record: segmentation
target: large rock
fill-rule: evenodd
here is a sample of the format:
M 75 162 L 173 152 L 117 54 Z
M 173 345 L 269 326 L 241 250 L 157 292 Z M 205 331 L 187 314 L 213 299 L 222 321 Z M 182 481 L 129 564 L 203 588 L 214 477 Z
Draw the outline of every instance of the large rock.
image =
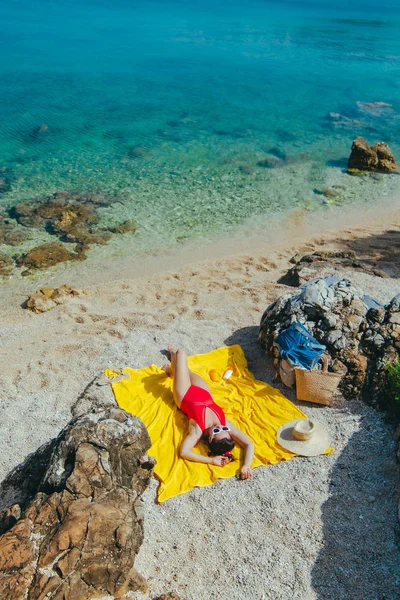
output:
M 366 296 L 348 280 L 330 277 L 323 279 L 317 279 L 306 284 L 296 293 L 283 295 L 267 308 L 262 317 L 259 332 L 259 340 L 269 353 L 273 354 L 277 360 L 277 352 L 274 342 L 278 334 L 295 320 L 303 324 L 319 342 L 326 345 L 332 360 L 330 370 L 345 374 L 339 387 L 346 399 L 351 399 L 361 396 L 371 404 L 382 407 L 385 403 L 386 375 L 385 363 L 394 361 L 400 349 L 400 295 L 395 297 L 388 306 L 382 307 Z
M 326 275 L 328 270 L 332 274 L 338 271 L 343 271 L 343 268 L 349 268 L 366 272 L 379 277 L 388 277 L 386 272 L 358 259 L 356 253 L 352 251 L 319 251 L 311 254 L 301 255 L 296 255 L 289 261 L 295 265 L 289 269 L 287 273 L 278 280 L 278 283 L 294 287 L 298 287 L 311 280 L 317 277 Z
M 8 256 L 3 253 L 0 252 L 0 276 L 6 276 L 11 274 L 14 263 L 12 259 Z
M 0 228 L 0 242 L 12 245 L 18 245 L 27 238 L 26 228 L 38 229 L 56 236 L 62 242 L 77 243 L 76 253 L 70 253 L 60 244 L 46 244 L 34 249 L 35 253 L 33 268 L 41 269 L 68 260 L 82 260 L 86 257 L 85 253 L 91 244 L 106 244 L 112 237 L 113 233 L 122 234 L 136 231 L 137 223 L 131 220 L 105 228 L 100 227 L 100 216 L 98 210 L 98 206 L 108 206 L 118 201 L 118 196 L 107 196 L 103 194 L 80 194 L 60 191 L 46 197 L 39 197 L 18 204 L 8 211 L 9 216 L 16 220 L 19 226 L 15 228 L 15 222 L 4 218 Z M 37 258 L 38 248 L 40 256 L 46 251 L 46 258 Z M 19 260 L 27 260 L 26 255 Z
M 99 221 L 99 216 L 91 195 L 78 196 L 61 191 L 43 199 L 36 199 L 18 204 L 12 209 L 11 213 L 21 225 L 45 230 L 57 235 L 63 241 L 85 244 L 95 243 L 104 244 L 112 238 L 110 232 L 95 228 Z
M 112 595 L 118 598 L 130 591 L 147 588 L 143 578 L 135 571 L 134 560 L 143 539 L 143 518 L 140 508 L 140 498 L 151 478 L 154 460 L 145 455 L 151 444 L 146 429 L 140 420 L 117 408 L 112 408 L 99 413 L 85 415 L 71 422 L 51 445 L 51 454 L 33 499 L 25 506 L 15 505 L 0 513 L 0 524 L 5 532 L 0 538 L 0 599 L 5 600 L 39 600 L 50 597 L 54 600 L 86 600 Z
M 71 252 L 66 246 L 59 242 L 55 242 L 53 243 L 46 243 L 35 247 L 25 254 L 18 257 L 16 261 L 17 266 L 27 268 L 22 273 L 22 275 L 30 275 L 33 270 L 43 270 L 63 262 L 66 262 L 76 260 L 80 261 L 86 259 L 86 249 L 84 245 L 76 244 L 75 251 Z
M 24 307 L 35 313 L 42 313 L 50 310 L 61 304 L 66 303 L 70 298 L 80 296 L 86 292 L 83 290 L 78 290 L 71 288 L 67 283 L 57 288 L 48 287 L 42 288 L 30 295 L 24 305 Z
M 354 174 L 360 171 L 378 171 L 391 173 L 397 171 L 397 166 L 393 155 L 388 145 L 383 142 L 378 142 L 372 146 L 369 146 L 365 139 L 360 136 L 353 141 L 351 152 L 348 163 L 348 173 Z

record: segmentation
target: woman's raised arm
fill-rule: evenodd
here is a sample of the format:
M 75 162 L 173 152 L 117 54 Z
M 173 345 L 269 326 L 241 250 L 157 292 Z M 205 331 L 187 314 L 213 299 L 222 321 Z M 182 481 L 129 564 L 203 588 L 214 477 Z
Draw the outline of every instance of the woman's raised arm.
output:
M 246 479 L 252 476 L 251 465 L 254 455 L 254 445 L 250 438 L 240 430 L 236 427 L 229 421 L 227 421 L 228 427 L 229 425 L 231 435 L 234 441 L 238 443 L 244 450 L 244 462 L 241 468 L 241 478 Z

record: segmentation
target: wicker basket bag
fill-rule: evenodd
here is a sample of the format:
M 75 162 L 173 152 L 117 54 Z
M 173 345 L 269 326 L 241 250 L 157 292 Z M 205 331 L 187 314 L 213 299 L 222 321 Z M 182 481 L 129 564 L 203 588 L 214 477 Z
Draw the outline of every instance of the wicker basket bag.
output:
M 295 367 L 296 387 L 296 393 L 297 399 L 325 405 L 329 405 L 342 377 L 341 374 L 328 372 L 328 358 L 325 354 L 314 359 L 309 370 Z M 322 370 L 317 370 L 315 366 L 319 359 L 322 361 Z

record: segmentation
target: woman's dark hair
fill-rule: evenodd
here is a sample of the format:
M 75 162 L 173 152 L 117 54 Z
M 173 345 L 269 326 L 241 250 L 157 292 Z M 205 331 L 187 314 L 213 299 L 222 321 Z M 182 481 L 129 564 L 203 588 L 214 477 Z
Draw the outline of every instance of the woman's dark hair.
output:
M 231 452 L 235 445 L 234 441 L 231 437 L 227 437 L 219 440 L 212 439 L 208 444 L 211 454 L 217 456 L 222 455 L 226 452 Z

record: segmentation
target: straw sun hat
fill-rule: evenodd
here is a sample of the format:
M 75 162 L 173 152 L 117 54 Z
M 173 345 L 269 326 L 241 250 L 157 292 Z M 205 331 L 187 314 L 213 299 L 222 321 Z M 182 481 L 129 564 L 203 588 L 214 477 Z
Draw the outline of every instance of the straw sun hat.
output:
M 316 421 L 312 421 L 308 419 L 296 419 L 286 423 L 280 427 L 277 433 L 277 440 L 279 444 L 286 449 L 296 454 L 303 456 L 315 456 L 323 453 L 330 447 L 330 437 L 328 431 L 322 423 Z

